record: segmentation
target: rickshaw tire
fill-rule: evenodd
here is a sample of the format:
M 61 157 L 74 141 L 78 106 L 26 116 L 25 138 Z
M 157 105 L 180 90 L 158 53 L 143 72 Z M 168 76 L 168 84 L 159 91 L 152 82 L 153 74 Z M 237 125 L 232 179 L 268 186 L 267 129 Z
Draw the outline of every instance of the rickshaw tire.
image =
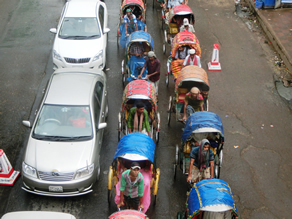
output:
M 176 180 L 177 168 L 177 164 L 174 164 L 174 180 Z
M 158 195 L 154 195 L 154 199 L 153 206 L 156 206 L 157 196 Z
M 167 44 L 163 43 L 163 54 L 166 54 L 166 45 Z
M 108 190 L 108 202 L 109 208 L 111 206 L 112 192 L 112 190 Z
M 156 139 L 156 144 L 160 143 L 159 142 L 159 132 L 157 132 L 157 129 L 155 135 L 156 133 L 156 138 L 155 141 Z

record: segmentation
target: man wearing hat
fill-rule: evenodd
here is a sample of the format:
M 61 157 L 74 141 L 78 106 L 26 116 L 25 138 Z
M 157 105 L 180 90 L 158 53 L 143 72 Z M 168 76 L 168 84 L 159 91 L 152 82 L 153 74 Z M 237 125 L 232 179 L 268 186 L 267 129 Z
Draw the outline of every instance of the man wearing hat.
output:
M 131 9 L 129 7 L 126 11 L 126 15 L 124 16 L 125 30 L 125 35 L 130 34 L 133 32 L 138 30 L 137 21 L 136 16 L 133 14 Z
M 194 54 L 197 52 L 193 49 L 191 49 L 190 51 L 189 49 L 189 54 L 185 59 L 183 63 L 183 66 L 181 67 L 184 67 L 188 65 L 198 65 L 196 66 L 201 67 L 200 57 Z
M 190 32 L 195 33 L 195 29 L 194 29 L 193 25 L 189 24 L 189 22 L 187 18 L 184 18 L 183 20 L 183 24 L 180 28 L 180 32 L 182 32 L 186 30 Z
M 193 87 L 190 92 L 186 94 L 184 102 L 185 102 L 183 109 L 182 107 L 183 113 L 183 118 L 179 120 L 182 121 L 186 121 L 187 117 L 188 117 L 192 114 L 198 111 L 203 111 L 203 106 L 204 100 L 201 94 L 200 95 L 200 91 L 197 87 Z
M 144 207 L 142 202 L 143 200 L 144 184 L 144 180 L 143 176 L 140 172 L 141 167 L 140 166 L 138 162 L 132 162 L 131 165 L 131 169 L 125 171 L 121 174 L 120 183 L 120 201 L 117 205 L 117 208 L 119 208 L 125 204 L 126 209 L 133 209 L 137 210 L 141 208 L 143 211 Z
M 148 58 L 146 62 L 145 62 L 141 72 L 138 78 L 142 78 L 142 76 L 146 68 L 147 68 L 148 72 L 147 77 L 148 78 L 150 82 L 152 82 L 155 88 L 157 96 L 158 94 L 158 88 L 160 76 L 160 66 L 161 66 L 160 62 L 156 57 L 155 53 L 153 51 L 149 51 L 148 54 Z

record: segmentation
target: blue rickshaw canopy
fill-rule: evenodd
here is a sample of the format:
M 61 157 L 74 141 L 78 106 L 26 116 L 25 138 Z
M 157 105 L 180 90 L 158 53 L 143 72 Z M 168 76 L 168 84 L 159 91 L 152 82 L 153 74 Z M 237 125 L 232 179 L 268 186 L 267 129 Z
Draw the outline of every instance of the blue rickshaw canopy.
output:
M 154 159 L 155 149 L 155 144 L 152 139 L 148 136 L 142 133 L 131 133 L 127 135 L 126 135 L 120 139 L 115 154 L 114 159 L 123 155 L 128 154 L 134 154 L 139 155 L 145 157 L 153 163 Z
M 132 33 L 127 39 L 126 44 L 126 48 L 128 48 L 133 41 L 140 42 L 146 42 L 150 44 L 151 45 L 151 49 L 154 50 L 154 42 L 150 34 L 146 32 L 142 31 L 136 31 Z
M 231 211 L 236 216 L 238 216 L 238 212 L 233 198 L 233 194 L 231 189 L 228 184 L 224 181 L 220 179 L 206 179 L 199 182 L 193 186 L 189 195 L 187 203 L 188 207 L 189 215 L 195 215 L 202 211 L 209 211 L 218 212 Z
M 193 114 L 187 119 L 182 136 L 182 139 L 185 143 L 189 137 L 192 133 L 209 132 L 219 132 L 222 137 L 224 137 L 224 134 L 222 122 L 220 117 L 216 114 L 212 112 L 202 111 Z

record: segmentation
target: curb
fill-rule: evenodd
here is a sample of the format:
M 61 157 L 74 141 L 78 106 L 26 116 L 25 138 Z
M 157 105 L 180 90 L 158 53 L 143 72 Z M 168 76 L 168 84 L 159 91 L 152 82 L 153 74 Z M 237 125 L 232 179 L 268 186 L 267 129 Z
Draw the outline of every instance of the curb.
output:
M 282 44 L 276 35 L 273 29 L 267 20 L 262 14 L 260 10 L 255 7 L 252 0 L 244 0 L 249 6 L 256 15 L 257 19 L 258 19 L 259 23 L 267 36 L 269 40 L 272 44 L 274 48 L 284 62 L 289 72 L 292 77 L 292 57 L 290 57 L 284 46 Z

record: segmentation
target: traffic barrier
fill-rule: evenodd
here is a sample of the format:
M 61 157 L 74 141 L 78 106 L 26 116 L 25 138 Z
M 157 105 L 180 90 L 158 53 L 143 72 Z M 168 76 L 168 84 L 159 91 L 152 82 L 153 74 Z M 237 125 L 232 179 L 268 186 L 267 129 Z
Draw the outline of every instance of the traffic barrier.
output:
M 214 44 L 213 49 L 212 57 L 211 62 L 208 63 L 208 70 L 211 71 L 221 71 L 221 65 L 219 61 L 219 46 L 218 44 Z
M 16 180 L 20 173 L 19 171 L 15 171 L 10 163 L 3 150 L 1 148 L 0 151 L 0 185 L 8 185 L 12 186 Z

